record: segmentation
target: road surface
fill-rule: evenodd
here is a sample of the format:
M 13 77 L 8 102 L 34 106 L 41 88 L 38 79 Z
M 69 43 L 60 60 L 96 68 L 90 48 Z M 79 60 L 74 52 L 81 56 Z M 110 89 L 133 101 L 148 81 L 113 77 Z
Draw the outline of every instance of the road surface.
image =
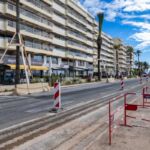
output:
M 46 93 L 41 93 L 24 96 L 0 96 L 0 129 L 3 129 L 19 123 L 23 122 L 48 114 L 48 112 L 52 106 L 53 105 L 52 94 L 53 93 L 44 92 Z M 64 109 L 67 109 L 75 105 L 83 103 L 91 100 L 104 98 L 108 99 L 107 97 L 117 93 L 120 92 L 120 82 L 115 82 L 117 83 L 95 83 L 87 84 L 71 87 L 67 87 L 62 88 L 62 104 Z M 140 84 L 139 83 L 137 79 L 132 79 L 125 82 L 125 89 L 130 89 L 131 87 L 135 87 Z

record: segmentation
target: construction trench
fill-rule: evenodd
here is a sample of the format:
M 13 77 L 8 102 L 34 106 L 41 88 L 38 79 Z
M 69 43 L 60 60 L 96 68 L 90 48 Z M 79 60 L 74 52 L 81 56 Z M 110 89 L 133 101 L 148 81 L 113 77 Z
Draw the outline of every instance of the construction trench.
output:
M 49 122 L 43 122 L 46 120 L 40 120 L 47 125 L 42 128 L 40 123 L 39 128 L 37 126 L 32 128 L 28 128 L 28 132 L 21 132 L 14 129 L 13 131 L 14 135 L 10 132 L 6 132 L 11 136 L 6 136 L 6 134 L 0 134 L 0 143 L 1 141 L 0 149 L 5 149 L 27 150 L 25 149 L 32 150 L 79 150 L 106 150 L 111 148 L 113 150 L 127 149 L 131 149 L 141 150 L 141 148 L 148 150 L 149 148 L 150 138 L 149 140 L 150 132 L 149 130 L 150 126 L 150 119 L 149 115 L 150 108 L 145 106 L 144 109 L 141 105 L 136 111 L 131 111 L 127 112 L 127 116 L 132 116 L 137 118 L 127 118 L 127 125 L 129 126 L 124 126 L 124 95 L 127 91 L 119 95 L 120 99 L 113 107 L 116 113 L 111 121 L 114 121 L 112 128 L 111 146 L 109 140 L 109 101 L 113 100 L 110 98 L 100 103 L 98 101 L 92 102 L 88 104 L 69 111 L 63 114 L 63 113 L 56 115 L 59 118 L 55 118 L 53 124 Z M 144 85 L 140 85 L 138 88 L 130 90 L 130 93 L 136 93 L 136 95 L 130 95 L 127 100 L 132 104 L 143 104 L 142 94 L 142 90 Z M 150 93 L 148 89 L 146 93 Z M 116 96 L 113 98 L 115 101 Z

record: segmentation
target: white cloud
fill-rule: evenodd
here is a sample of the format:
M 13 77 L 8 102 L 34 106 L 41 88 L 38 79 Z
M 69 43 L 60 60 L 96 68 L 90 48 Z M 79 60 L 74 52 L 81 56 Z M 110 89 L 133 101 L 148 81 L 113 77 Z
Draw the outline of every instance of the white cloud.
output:
M 122 24 L 126 24 L 131 25 L 137 27 L 139 27 L 139 29 L 143 29 L 150 30 L 150 23 L 145 22 L 141 22 L 133 21 L 124 20 L 123 19 Z
M 140 43 L 136 46 L 136 48 L 143 49 L 150 46 L 150 23 L 143 22 L 129 21 L 122 21 L 123 24 L 126 24 L 131 25 L 135 27 L 138 27 L 140 31 L 141 32 L 137 32 L 131 36 L 129 37 L 137 41 L 138 42 Z
M 129 37 L 140 43 L 135 47 L 138 48 L 143 49 L 149 47 L 150 47 L 150 23 L 146 22 L 146 20 L 150 20 L 150 16 L 146 11 L 150 10 L 150 0 L 112 0 L 111 2 L 107 2 L 107 0 L 82 0 L 83 7 L 84 7 L 95 16 L 96 16 L 99 11 L 103 11 L 105 15 L 105 20 L 110 21 L 115 21 L 115 20 L 118 16 L 122 21 L 121 23 L 124 25 L 129 25 L 134 27 L 134 31 L 136 28 L 136 33 Z M 136 19 L 143 19 L 143 22 L 137 22 L 133 20 Z M 138 13 L 140 15 L 137 15 L 137 11 Z M 128 19 L 129 20 L 124 20 L 124 19 Z M 142 14 L 139 13 L 143 12 L 142 13 Z
M 109 2 L 102 0 L 84 0 L 83 2 L 83 6 L 87 9 L 95 16 L 96 16 L 97 12 L 102 11 L 104 11 L 106 15 L 106 19 L 109 21 L 114 21 L 117 16 L 119 17 L 120 13 L 121 12 L 125 13 L 125 12 L 129 13 L 134 12 L 141 12 L 145 11 L 150 10 L 150 0 L 113 0 L 110 2 Z M 143 16 L 144 18 L 149 16 L 147 15 L 148 16 Z
M 139 42 L 139 43 L 136 47 L 136 48 L 141 49 L 143 49 L 150 46 L 150 31 L 146 31 L 142 32 L 136 33 L 129 37 L 132 38 Z

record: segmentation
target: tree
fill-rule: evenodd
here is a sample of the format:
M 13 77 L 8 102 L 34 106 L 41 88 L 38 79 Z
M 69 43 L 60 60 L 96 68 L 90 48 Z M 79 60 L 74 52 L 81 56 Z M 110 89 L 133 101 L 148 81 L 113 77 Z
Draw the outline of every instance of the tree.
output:
M 134 50 L 132 46 L 127 46 L 127 54 L 129 55 L 130 61 L 130 76 L 131 78 L 131 73 L 132 65 L 132 61 Z
M 138 75 L 141 76 L 141 70 L 140 67 L 141 69 L 140 60 L 140 56 L 142 52 L 140 51 L 142 50 L 137 50 L 135 53 L 135 54 L 138 58 Z
M 143 71 L 146 72 L 149 68 L 150 67 L 148 63 L 145 61 L 143 63 Z
M 121 45 L 121 44 L 116 43 L 114 44 L 114 48 L 116 51 L 116 78 L 118 78 L 119 74 L 119 52 Z

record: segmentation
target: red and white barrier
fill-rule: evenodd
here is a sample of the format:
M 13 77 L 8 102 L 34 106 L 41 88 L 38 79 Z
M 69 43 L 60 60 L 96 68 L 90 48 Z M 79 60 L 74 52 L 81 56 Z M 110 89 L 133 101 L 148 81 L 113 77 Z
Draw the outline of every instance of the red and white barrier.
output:
M 124 81 L 122 77 L 121 79 L 121 90 L 125 89 L 124 88 Z
M 53 98 L 54 100 L 54 104 L 53 109 L 56 110 L 60 109 L 61 107 L 61 87 L 60 82 L 55 82 L 54 87 L 54 94 Z

